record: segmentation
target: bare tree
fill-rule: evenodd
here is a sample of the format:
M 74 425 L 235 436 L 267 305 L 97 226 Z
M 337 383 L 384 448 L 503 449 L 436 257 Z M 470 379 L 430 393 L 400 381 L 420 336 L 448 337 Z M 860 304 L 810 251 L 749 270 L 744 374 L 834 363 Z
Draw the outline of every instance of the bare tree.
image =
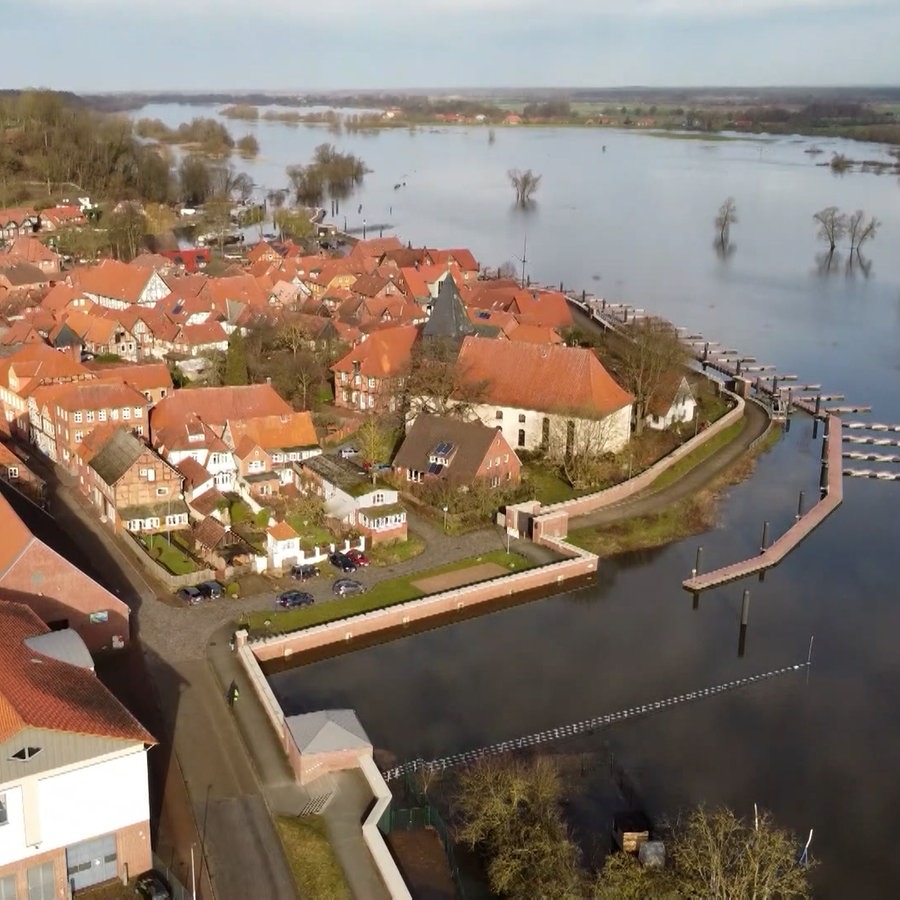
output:
M 372 464 L 370 471 L 373 485 L 375 482 L 377 472 L 374 464 L 388 461 L 394 442 L 394 433 L 377 418 L 373 416 L 366 419 L 354 437 L 365 461 Z
M 530 204 L 543 176 L 534 174 L 530 168 L 524 171 L 516 169 L 510 169 L 507 173 L 509 179 L 516 192 L 516 205 L 524 207 Z
M 490 887 L 494 893 L 509 897 L 582 897 L 578 847 L 571 839 L 561 813 L 561 782 L 555 766 L 546 756 L 522 763 L 512 759 L 485 759 L 461 773 L 456 803 L 463 820 L 458 833 L 460 839 L 471 847 L 485 850 Z
M 290 350 L 295 360 L 300 351 L 309 345 L 310 339 L 308 332 L 301 322 L 296 320 L 286 319 L 278 329 L 275 336 L 275 345 Z
M 857 210 L 847 218 L 846 232 L 850 240 L 850 248 L 851 256 L 854 252 L 858 255 L 863 244 L 874 237 L 880 223 L 874 216 L 866 220 L 866 213 L 862 210 Z
M 812 218 L 819 224 L 818 237 L 829 244 L 829 253 L 833 254 L 837 244 L 847 231 L 848 225 L 847 217 L 834 206 L 829 206 L 815 213 Z
M 759 812 L 752 822 L 743 821 L 728 809 L 707 810 L 700 806 L 675 826 L 671 847 L 678 888 L 682 896 L 724 900 L 740 897 L 751 898 L 809 897 L 808 866 L 800 866 L 797 862 L 800 843 L 794 834 L 775 826 L 768 812 Z
M 569 418 L 551 422 L 546 455 L 558 465 L 561 475 L 576 489 L 583 490 L 599 487 L 603 483 L 606 467 L 604 463 L 610 454 L 610 440 L 615 436 L 616 424 L 612 415 L 597 419 L 592 411 L 572 410 Z
M 640 434 L 643 429 L 643 421 L 649 407 L 667 380 L 679 373 L 688 361 L 688 353 L 671 323 L 659 318 L 649 317 L 634 321 L 628 326 L 619 355 L 620 359 L 618 368 L 625 385 L 635 398 L 635 433 Z
M 451 339 L 433 339 L 414 343 L 408 369 L 403 379 L 404 409 L 408 420 L 412 420 L 421 412 L 442 415 L 452 415 L 458 418 L 467 418 L 473 407 L 483 399 L 487 385 L 483 382 L 474 380 L 458 363 L 459 345 Z
M 728 250 L 730 246 L 730 227 L 738 222 L 737 210 L 735 201 L 733 197 L 729 196 L 720 206 L 716 217 L 714 221 L 717 232 L 717 247 L 723 255 L 728 255 Z

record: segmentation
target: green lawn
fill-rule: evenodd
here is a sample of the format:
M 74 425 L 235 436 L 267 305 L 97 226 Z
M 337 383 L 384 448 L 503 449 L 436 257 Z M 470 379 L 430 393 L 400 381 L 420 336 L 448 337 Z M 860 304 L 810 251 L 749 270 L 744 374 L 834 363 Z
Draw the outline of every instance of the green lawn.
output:
M 327 529 L 321 526 L 305 524 L 299 515 L 293 514 L 286 517 L 287 522 L 300 537 L 302 548 L 310 550 L 315 546 L 326 548 L 338 539 Z
M 198 571 L 198 567 L 195 562 L 181 551 L 175 542 L 170 543 L 168 538 L 163 534 L 144 535 L 141 540 L 144 546 L 149 551 L 149 555 L 167 570 L 175 575 L 187 574 Z
M 328 898 L 332 900 L 351 900 L 352 896 L 343 873 L 329 841 L 324 820 L 319 815 L 301 818 L 275 817 L 275 823 L 292 875 L 298 896 L 304 898 Z
M 517 554 L 496 550 L 439 567 L 380 582 L 362 594 L 337 599 L 305 608 L 271 612 L 267 611 L 252 613 L 238 623 L 238 627 L 248 627 L 251 633 L 282 632 L 294 631 L 414 599 L 425 595 L 412 583 L 428 577 L 493 562 L 510 572 L 522 571 L 533 566 L 529 560 Z
M 746 417 L 742 418 L 716 435 L 683 458 L 652 482 L 650 489 L 661 489 L 678 480 L 721 448 L 730 443 L 738 437 L 746 426 Z
M 527 482 L 533 489 L 534 497 L 544 505 L 548 505 L 566 501 L 581 495 L 586 492 L 576 490 L 553 470 L 538 463 L 528 463 L 522 467 L 527 475 Z
M 425 549 L 425 541 L 410 531 L 406 541 L 393 541 L 389 543 L 377 544 L 367 548 L 366 554 L 372 565 L 382 567 L 401 563 L 420 555 Z

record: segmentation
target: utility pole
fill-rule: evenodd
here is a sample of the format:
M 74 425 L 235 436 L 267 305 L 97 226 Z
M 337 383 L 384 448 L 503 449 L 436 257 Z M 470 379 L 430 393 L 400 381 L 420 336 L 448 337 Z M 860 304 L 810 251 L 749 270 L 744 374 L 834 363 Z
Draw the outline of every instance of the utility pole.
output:
M 527 231 L 523 238 L 523 252 L 521 257 L 517 257 L 518 261 L 520 261 L 522 265 L 521 287 L 524 289 L 526 285 L 526 270 L 525 268 L 527 260 L 526 254 L 527 246 Z

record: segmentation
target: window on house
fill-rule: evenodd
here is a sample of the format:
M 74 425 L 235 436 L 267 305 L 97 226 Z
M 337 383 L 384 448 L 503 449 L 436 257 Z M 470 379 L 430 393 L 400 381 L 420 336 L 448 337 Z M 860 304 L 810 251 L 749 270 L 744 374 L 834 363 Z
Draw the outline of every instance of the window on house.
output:
M 491 478 L 490 482 L 491 488 L 495 488 L 499 485 L 500 481 L 500 477 L 496 475 Z
M 0 877 L 0 900 L 16 900 L 17 896 L 16 887 L 16 875 L 12 874 Z
M 31 746 L 25 746 L 9 756 L 11 760 L 27 761 L 35 757 L 41 752 L 42 748 Z
M 380 492 L 373 495 L 373 503 L 377 505 L 384 503 L 384 494 Z
M 139 476 L 142 477 L 146 478 L 147 476 L 148 471 L 146 467 L 143 467 L 139 469 Z
M 53 860 L 39 865 L 31 867 L 26 870 L 27 900 L 53 900 L 56 896 L 56 882 Z
M 161 399 L 165 397 L 167 393 L 166 389 L 162 388 L 164 389 L 160 389 L 160 393 Z M 149 396 L 148 399 L 150 399 Z
M 86 421 L 90 423 L 94 421 L 94 417 L 95 415 L 93 410 L 88 410 L 86 413 Z
M 8 824 L 8 814 L 5 793 L 0 793 L 0 826 Z
M 507 453 L 505 454 L 504 455 L 504 463 L 508 463 L 509 461 L 509 454 Z
M 101 422 L 105 422 L 107 418 L 107 413 L 105 409 L 98 410 L 98 420 Z
M 109 416 L 111 420 L 117 420 L 118 418 L 118 410 L 116 409 L 111 409 L 109 412 Z
M 369 389 L 374 389 L 375 387 L 375 378 L 373 377 L 369 377 L 368 381 L 368 385 Z
M 526 421 L 526 417 L 524 413 L 520 413 L 518 416 L 518 422 L 523 425 Z
M 501 410 L 497 410 L 495 414 L 495 419 L 499 421 L 503 419 L 503 411 Z
M 135 435 L 139 436 L 139 437 L 143 435 L 143 429 L 141 425 L 134 427 L 133 431 Z
M 133 411 L 134 419 L 138 419 L 142 418 L 142 412 L 143 412 L 142 408 L 138 407 L 136 407 Z
M 76 431 L 74 435 L 74 439 L 77 444 L 83 440 L 83 432 L 81 431 Z
M 131 412 L 130 408 L 122 408 L 122 420 L 130 420 L 131 416 Z
M 519 429 L 518 434 L 517 445 L 520 447 L 524 447 L 526 442 L 525 431 L 524 429 Z
M 160 486 L 156 488 L 156 496 L 166 496 L 168 493 L 168 488 L 164 486 Z
M 73 420 L 76 424 L 82 422 L 82 411 L 76 411 L 73 415 Z
M 8 478 L 13 479 L 17 479 L 19 476 L 19 472 L 18 468 L 14 466 L 7 467 L 7 474 Z

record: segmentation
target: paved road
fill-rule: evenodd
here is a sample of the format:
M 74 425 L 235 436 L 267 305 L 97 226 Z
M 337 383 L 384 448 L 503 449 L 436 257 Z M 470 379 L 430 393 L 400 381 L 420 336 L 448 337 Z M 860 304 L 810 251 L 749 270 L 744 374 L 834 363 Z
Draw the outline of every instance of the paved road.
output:
M 748 401 L 745 408 L 745 426 L 738 437 L 718 450 L 701 462 L 683 477 L 659 490 L 648 489 L 626 500 L 589 514 L 570 519 L 570 530 L 613 523 L 657 512 L 676 502 L 694 494 L 709 484 L 745 454 L 752 443 L 765 432 L 770 420 L 766 412 L 755 403 Z
M 185 883 L 189 882 L 191 845 L 198 849 L 198 896 L 220 900 L 295 897 L 292 881 L 271 819 L 271 811 L 296 816 L 310 795 L 294 783 L 282 752 L 258 705 L 241 703 L 232 711 L 225 702 L 225 690 L 232 677 L 249 693 L 227 644 L 232 622 L 242 613 L 274 608 L 274 592 L 289 582 L 271 582 L 271 589 L 237 600 L 225 598 L 191 608 L 179 607 L 149 583 L 139 565 L 95 517 L 92 508 L 74 485 L 34 454 L 30 462 L 54 489 L 51 509 L 55 527 L 37 510 L 17 505 L 41 538 L 88 571 L 128 603 L 133 611 L 133 652 L 108 663 L 110 682 L 161 741 L 150 756 L 154 790 L 158 850 Z M 767 426 L 766 414 L 748 402 L 748 422 L 739 439 L 718 451 L 678 482 L 573 521 L 573 527 L 604 524 L 652 512 L 693 493 L 738 459 Z M 358 897 L 382 897 L 382 887 L 358 836 L 358 825 L 368 799 L 357 783 L 334 780 L 335 797 L 325 812 L 335 848 Z M 506 546 L 506 536 L 496 528 L 448 539 L 434 523 L 413 514 L 409 526 L 426 540 L 426 550 L 417 558 L 385 568 L 359 570 L 356 577 L 364 583 L 409 574 Z M 324 575 L 299 587 L 311 591 L 320 603 L 331 599 L 331 579 Z M 549 551 L 526 542 L 513 542 L 512 549 L 546 563 Z M 150 674 L 156 693 L 145 690 Z

